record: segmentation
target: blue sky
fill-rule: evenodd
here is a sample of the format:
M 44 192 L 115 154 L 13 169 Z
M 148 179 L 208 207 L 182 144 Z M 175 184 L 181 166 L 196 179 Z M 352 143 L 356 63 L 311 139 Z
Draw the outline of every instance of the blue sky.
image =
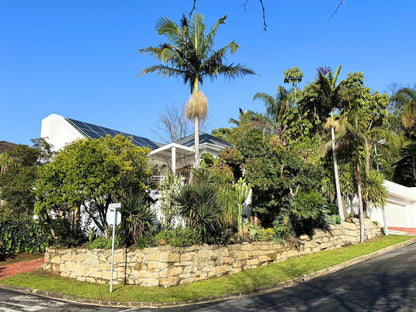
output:
M 156 130 L 159 114 L 163 113 L 168 105 L 183 105 L 189 98 L 189 89 L 181 80 L 153 75 L 137 77 L 141 70 L 158 62 L 151 57 L 139 53 L 138 49 L 157 45 L 164 40 L 154 31 L 157 18 L 164 16 L 178 22 L 183 13 L 188 13 L 192 7 L 192 0 L 131 0 L 109 1 L 4 0 L 0 8 L 0 113 L 0 139 L 16 143 L 30 144 L 30 139 L 40 137 L 41 119 L 53 113 L 157 140 Z M 264 0 L 268 30 L 264 33 L 261 8 L 258 0 L 250 0 L 245 9 L 242 5 L 246 0 L 197 0 L 197 11 L 205 15 L 205 21 L 209 28 L 223 15 L 228 14 L 227 22 L 219 28 L 216 39 L 218 49 L 234 39 L 240 46 L 240 50 L 228 58 L 228 62 L 240 62 L 256 71 L 258 75 L 230 81 L 220 78 L 214 81 L 206 80 L 201 88 L 208 98 L 209 114 L 206 130 L 229 126 L 228 119 L 237 117 L 239 108 L 263 112 L 263 103 L 251 100 L 256 92 L 265 92 L 274 95 L 278 85 L 283 84 L 283 71 L 296 65 L 305 73 L 303 85 L 314 80 L 317 66 L 342 67 L 340 79 L 355 71 L 364 72 L 365 84 L 373 90 L 387 91 L 392 82 L 407 86 L 416 84 L 416 37 L 416 1 L 346 0 L 334 17 L 329 19 L 338 4 L 338 0 L 307 0 L 292 1 Z

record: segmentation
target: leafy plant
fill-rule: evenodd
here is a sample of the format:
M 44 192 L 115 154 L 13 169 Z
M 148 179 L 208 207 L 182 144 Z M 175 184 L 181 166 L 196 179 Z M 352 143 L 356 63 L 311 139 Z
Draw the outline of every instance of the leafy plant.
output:
M 11 255 L 24 252 L 28 253 L 43 252 L 49 246 L 52 241 L 51 235 L 47 232 L 44 229 L 39 223 L 31 218 L 17 219 L 10 217 L 0 218 L 0 259 L 3 259 Z
M 89 250 L 94 249 L 105 249 L 107 250 L 112 248 L 112 238 L 99 237 L 94 240 L 93 241 L 92 243 L 88 244 L 88 247 L 87 247 Z M 120 240 L 118 236 L 116 234 L 114 244 L 115 242 L 115 248 L 117 248 L 120 244 Z
M 148 233 L 154 228 L 155 216 L 155 212 L 150 207 L 149 202 L 144 199 L 140 196 L 135 195 L 131 194 L 128 194 L 123 196 L 121 200 L 121 205 L 120 212 L 122 217 L 122 221 L 120 227 L 120 234 L 124 236 L 126 246 L 136 243 L 138 237 L 140 237 Z
M 161 219 L 161 224 L 162 230 L 169 230 L 174 226 L 173 223 L 174 218 L 179 214 L 178 206 L 173 197 L 179 193 L 182 186 L 182 175 L 176 175 L 168 170 L 167 175 L 160 187 L 160 193 L 161 197 L 159 198 L 160 209 L 163 215 Z
M 209 178 L 203 170 L 205 170 L 203 168 L 194 171 L 194 176 L 196 183 L 189 184 L 182 188 L 178 195 L 175 196 L 175 201 L 178 203 L 181 216 L 185 219 L 186 225 L 195 231 L 201 238 L 202 242 L 207 243 L 218 243 L 221 232 L 221 225 L 219 220 L 221 209 L 217 203 L 216 194 L 216 189 L 214 185 L 207 182 Z

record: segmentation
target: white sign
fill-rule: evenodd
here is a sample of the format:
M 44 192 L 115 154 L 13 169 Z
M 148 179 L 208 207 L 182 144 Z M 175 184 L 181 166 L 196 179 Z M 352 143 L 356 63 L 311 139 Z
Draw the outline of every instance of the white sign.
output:
M 110 204 L 108 209 L 107 211 L 106 220 L 108 225 L 113 226 L 113 225 L 117 226 L 120 224 L 121 220 L 121 213 L 117 209 L 121 207 L 121 203 L 113 203 L 111 204 Z M 115 225 L 114 223 L 115 221 Z

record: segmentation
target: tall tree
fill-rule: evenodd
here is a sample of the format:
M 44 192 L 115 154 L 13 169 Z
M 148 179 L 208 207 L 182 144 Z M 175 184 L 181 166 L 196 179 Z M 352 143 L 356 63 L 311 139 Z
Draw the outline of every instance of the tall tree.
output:
M 110 203 L 114 202 L 126 194 L 144 195 L 149 186 L 150 169 L 147 157 L 149 149 L 136 146 L 127 138 L 121 135 L 117 135 L 113 137 L 108 136 L 97 139 L 90 139 L 78 140 L 67 146 L 57 154 L 53 161 L 41 168 L 36 184 L 35 190 L 36 196 L 35 211 L 40 220 L 45 221 L 47 225 L 51 226 L 52 220 L 58 216 L 70 219 L 74 213 L 76 221 L 80 207 L 99 230 L 106 235 L 107 231 L 107 225 L 106 214 Z M 72 230 L 77 231 L 77 225 L 75 221 Z
M 191 92 L 191 98 L 187 105 L 187 115 L 194 119 L 195 137 L 195 167 L 199 167 L 200 156 L 199 155 L 199 120 L 207 115 L 207 103 L 206 98 L 199 90 L 199 85 L 202 85 L 205 77 L 216 78 L 220 76 L 227 78 L 232 78 L 241 77 L 255 72 L 241 64 L 224 64 L 225 55 L 229 52 L 232 54 L 240 47 L 233 41 L 219 50 L 214 50 L 214 39 L 219 25 L 224 24 L 226 20 L 226 16 L 219 19 L 206 35 L 205 31 L 204 16 L 198 13 L 191 16 L 189 20 L 183 15 L 179 25 L 175 23 L 166 17 L 160 18 L 156 26 L 158 34 L 164 36 L 168 42 L 155 47 L 149 47 L 138 51 L 155 57 L 162 62 L 160 64 L 149 67 L 143 70 L 140 75 L 144 75 L 150 73 L 157 73 L 165 77 L 181 77 L 184 81 L 184 83 L 189 85 Z
M 185 137 L 190 134 L 191 122 L 185 117 L 184 110 L 184 105 L 180 108 L 174 105 L 170 105 L 165 107 L 164 113 L 159 114 L 159 118 L 160 124 L 156 133 L 162 141 L 168 144 L 179 140 Z
M 329 118 L 327 123 L 331 130 L 331 144 L 333 160 L 334 174 L 335 180 L 336 192 L 338 211 L 341 221 L 345 219 L 342 199 L 340 185 L 338 169 L 338 165 L 336 152 L 335 145 L 335 130 L 337 126 L 334 117 L 334 109 L 341 107 L 342 95 L 342 90 L 340 85 L 336 85 L 337 79 L 341 69 L 340 65 L 333 76 L 332 71 L 326 72 L 322 70 L 318 70 L 318 78 L 315 84 L 311 85 L 313 89 L 317 92 L 319 98 L 322 106 L 326 108 L 331 110 L 331 117 Z
M 368 199 L 374 202 L 380 201 L 376 197 L 384 195 L 374 189 L 370 190 L 375 194 L 370 194 L 369 186 L 367 190 L 368 195 L 363 196 L 363 186 L 362 165 L 365 164 L 365 179 L 369 182 L 374 179 L 370 176 L 369 147 L 378 144 L 381 149 L 379 138 L 386 138 L 386 140 L 393 140 L 394 138 L 387 130 L 377 125 L 377 120 L 373 113 L 374 112 L 372 99 L 376 98 L 387 105 L 387 101 L 380 100 L 378 94 L 372 95 L 367 94 L 368 89 L 363 88 L 360 96 L 350 101 L 350 107 L 345 111 L 343 116 L 338 141 L 341 148 L 347 152 L 343 154 L 353 154 L 354 174 L 355 184 L 357 188 L 357 193 L 359 201 L 359 210 L 361 242 L 365 242 L 364 211 L 364 205 L 367 206 Z M 380 189 L 383 191 L 382 186 Z
M 397 103 L 401 112 L 402 120 L 404 127 L 408 129 L 414 125 L 416 121 L 416 89 L 408 88 L 401 88 L 393 95 L 392 100 Z
M 19 218 L 29 216 L 33 216 L 35 199 L 34 188 L 35 182 L 38 175 L 39 168 L 49 161 L 51 157 L 51 146 L 42 139 L 31 140 L 34 143 L 33 148 L 22 144 L 17 145 L 10 151 L 0 154 L 0 200 L 4 200 L 5 204 L 0 207 L 0 214 L 10 215 Z

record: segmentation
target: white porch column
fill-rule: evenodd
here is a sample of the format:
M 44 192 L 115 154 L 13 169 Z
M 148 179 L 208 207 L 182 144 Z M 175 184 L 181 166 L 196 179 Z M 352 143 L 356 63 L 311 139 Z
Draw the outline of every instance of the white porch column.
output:
M 176 175 L 176 148 L 174 145 L 171 150 L 171 166 L 173 174 Z

